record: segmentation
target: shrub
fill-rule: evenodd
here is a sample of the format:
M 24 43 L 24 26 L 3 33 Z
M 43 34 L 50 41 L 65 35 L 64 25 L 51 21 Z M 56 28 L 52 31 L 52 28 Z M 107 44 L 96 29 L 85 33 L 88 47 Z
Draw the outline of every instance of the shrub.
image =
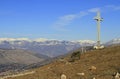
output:
M 75 51 L 77 52 L 73 52 L 70 58 L 70 62 L 74 62 L 75 60 L 79 60 L 81 55 L 81 52 L 79 51 Z

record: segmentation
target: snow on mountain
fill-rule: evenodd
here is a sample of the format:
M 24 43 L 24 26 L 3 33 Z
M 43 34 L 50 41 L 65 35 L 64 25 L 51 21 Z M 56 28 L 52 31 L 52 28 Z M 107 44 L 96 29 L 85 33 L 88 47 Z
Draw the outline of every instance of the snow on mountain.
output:
M 95 44 L 97 42 L 90 40 L 77 40 L 79 41 L 74 41 L 72 42 L 78 43 L 82 46 L 90 46 Z
M 0 38 L 0 42 L 3 41 L 29 41 L 30 43 L 31 40 L 27 38 Z
M 54 57 L 68 53 L 70 51 L 80 48 L 82 46 L 93 46 L 97 43 L 95 41 L 89 40 L 82 40 L 70 41 L 62 40 L 50 39 L 40 38 L 36 39 L 20 38 L 0 38 L 0 48 L 11 49 L 20 49 L 29 50 L 34 52 L 39 53 L 43 55 L 45 55 L 49 57 Z M 110 41 L 106 43 L 105 44 L 105 45 L 120 44 L 120 39 L 114 39 Z
M 37 38 L 39 39 L 35 39 L 32 41 L 40 42 L 44 42 L 48 40 L 49 39 L 41 38 Z
M 83 44 L 93 44 L 96 42 L 89 40 L 85 40 L 71 41 L 66 41 L 62 40 L 61 42 L 61 40 L 49 39 L 41 38 L 35 39 L 31 40 L 33 39 L 23 38 L 0 38 L 0 44 L 5 42 L 9 42 L 11 44 L 16 44 L 21 45 L 26 42 L 32 42 L 30 43 L 35 42 L 38 44 L 43 45 L 55 45 L 60 44 L 71 45 L 69 44 L 73 45 L 78 43 L 82 45 Z
M 68 52 L 78 48 L 82 45 L 83 46 L 90 46 L 94 44 L 96 42 L 88 40 L 71 41 L 60 40 L 50 39 L 46 39 L 42 38 L 36 39 L 20 38 L 0 38 L 0 48 L 13 49 L 21 49 L 28 50 L 38 53 L 51 57 L 55 57 L 61 55 L 62 55 Z
M 106 43 L 106 45 L 111 45 L 116 44 L 120 44 L 120 38 L 116 38 Z

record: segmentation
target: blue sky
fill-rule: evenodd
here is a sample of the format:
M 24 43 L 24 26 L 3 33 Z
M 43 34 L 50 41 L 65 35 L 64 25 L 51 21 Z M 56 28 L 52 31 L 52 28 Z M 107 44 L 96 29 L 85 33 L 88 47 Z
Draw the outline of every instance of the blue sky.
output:
M 120 30 L 119 32 L 120 26 L 120 0 L 0 0 L 0 38 L 32 38 L 30 39 L 39 38 L 57 39 L 62 40 L 96 40 L 96 23 L 93 19 L 96 15 L 96 11 L 99 10 L 101 11 L 101 15 L 104 19 L 103 23 L 102 21 L 101 24 L 101 40 L 104 42 L 108 41 L 114 38 L 119 38 L 120 36 Z

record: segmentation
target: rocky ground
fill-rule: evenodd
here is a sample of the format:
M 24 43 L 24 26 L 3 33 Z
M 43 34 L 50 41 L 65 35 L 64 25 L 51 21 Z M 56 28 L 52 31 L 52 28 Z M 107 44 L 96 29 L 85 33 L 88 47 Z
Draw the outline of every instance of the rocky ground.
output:
M 67 57 L 59 59 L 49 64 L 39 68 L 33 69 L 31 70 L 34 71 L 35 71 L 35 73 L 22 76 L 11 78 L 6 78 L 9 79 L 60 79 L 60 78 L 62 74 L 66 75 L 67 79 L 112 79 L 114 74 L 117 72 L 120 72 L 120 46 L 111 46 L 104 49 L 100 50 L 92 50 L 82 54 L 80 58 L 80 60 L 77 60 L 73 62 L 68 62 L 70 58 L 70 55 L 67 56 Z

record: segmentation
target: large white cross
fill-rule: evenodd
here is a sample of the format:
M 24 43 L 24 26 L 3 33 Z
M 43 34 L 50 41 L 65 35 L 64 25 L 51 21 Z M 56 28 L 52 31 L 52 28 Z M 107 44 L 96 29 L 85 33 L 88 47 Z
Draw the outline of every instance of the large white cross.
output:
M 97 21 L 97 47 L 100 48 L 100 23 L 103 19 L 102 17 L 101 19 L 100 12 L 98 10 L 97 15 L 94 19 Z

